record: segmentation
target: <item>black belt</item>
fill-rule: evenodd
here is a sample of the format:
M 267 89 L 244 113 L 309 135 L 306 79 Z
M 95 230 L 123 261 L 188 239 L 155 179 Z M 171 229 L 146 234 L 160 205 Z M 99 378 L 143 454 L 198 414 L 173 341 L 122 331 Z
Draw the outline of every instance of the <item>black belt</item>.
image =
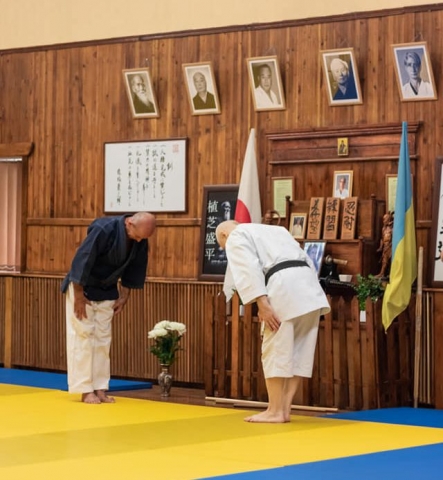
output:
M 289 261 L 284 261 L 277 264 L 270 268 L 268 272 L 266 273 L 265 278 L 265 284 L 266 286 L 268 282 L 270 277 L 275 273 L 281 270 L 293 267 L 302 267 L 306 266 L 307 267 L 309 266 L 307 262 L 303 260 L 287 260 Z

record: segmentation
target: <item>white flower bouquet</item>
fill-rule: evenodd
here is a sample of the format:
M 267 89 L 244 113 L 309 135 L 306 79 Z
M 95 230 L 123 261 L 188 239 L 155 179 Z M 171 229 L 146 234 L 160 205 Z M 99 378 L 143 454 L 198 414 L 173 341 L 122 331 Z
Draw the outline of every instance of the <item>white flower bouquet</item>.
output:
M 153 339 L 155 343 L 150 348 L 150 352 L 159 358 L 161 364 L 166 365 L 171 365 L 175 360 L 177 352 L 181 349 L 179 345 L 181 338 L 186 332 L 186 327 L 183 323 L 166 320 L 164 320 L 157 323 L 152 330 L 148 332 L 148 338 Z

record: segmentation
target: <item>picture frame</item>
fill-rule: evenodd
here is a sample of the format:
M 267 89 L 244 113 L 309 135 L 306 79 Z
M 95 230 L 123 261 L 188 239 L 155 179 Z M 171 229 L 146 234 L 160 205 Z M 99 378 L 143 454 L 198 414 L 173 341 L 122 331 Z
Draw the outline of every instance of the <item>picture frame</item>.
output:
M 394 212 L 395 210 L 396 194 L 397 188 L 397 184 L 398 174 L 386 174 L 386 212 Z M 411 185 L 413 191 L 413 175 L 411 172 Z
M 339 198 L 343 199 L 352 196 L 353 178 L 353 171 L 334 171 L 333 180 L 333 186 L 332 197 Z
M 322 67 L 323 68 L 328 101 L 330 106 L 363 104 L 359 77 L 353 48 L 344 49 L 324 50 L 320 51 Z
M 207 185 L 203 186 L 203 195 L 201 229 L 198 279 L 206 281 L 223 281 L 227 266 L 227 258 L 224 250 L 221 249 L 216 239 L 215 232 L 218 225 L 222 221 L 234 219 L 236 205 L 237 201 L 239 184 L 225 184 L 223 185 Z
M 304 241 L 304 245 L 303 249 L 312 261 L 317 272 L 318 277 L 319 276 L 323 262 L 324 256 L 325 255 L 326 241 L 321 240 L 309 241 Z
M 431 63 L 428 53 L 426 42 L 398 44 L 391 45 L 396 73 L 396 76 L 401 102 L 413 101 L 418 101 L 437 100 L 437 95 Z M 417 88 L 417 80 L 419 80 L 419 87 Z
M 386 212 L 393 212 L 395 209 L 395 203 L 397 186 L 398 174 L 386 174 Z
M 187 138 L 177 138 L 175 139 L 153 140 L 130 142 L 110 142 L 104 144 L 104 213 L 123 213 L 143 211 L 156 212 L 186 212 L 186 162 Z
M 212 62 L 202 62 L 198 63 L 188 63 L 182 64 L 182 66 L 190 108 L 193 115 L 203 115 L 218 114 L 221 112 L 219 98 L 213 69 Z
M 349 154 L 348 142 L 348 138 L 344 137 L 345 138 L 338 138 L 337 141 L 337 155 L 340 156 L 348 156 Z
M 261 111 L 284 110 L 286 107 L 285 98 L 277 56 L 264 56 L 262 57 L 252 57 L 246 59 L 248 70 L 250 87 L 255 111 Z
M 127 95 L 131 111 L 133 118 L 155 118 L 159 117 L 159 110 L 151 79 L 149 68 L 135 68 L 133 69 L 125 69 L 122 71 Z
M 307 213 L 291 213 L 289 225 L 290 226 L 289 230 L 291 234 L 295 239 L 299 239 L 303 240 L 305 238 L 307 225 Z
M 432 218 L 435 220 L 432 222 L 431 237 L 431 255 L 429 255 L 431 262 L 430 268 L 429 270 L 431 274 L 431 287 L 442 288 L 443 286 L 443 262 L 441 259 L 441 253 L 443 250 L 443 167 L 443 156 L 436 157 L 435 170 L 435 179 L 433 195 L 432 212 Z
M 286 218 L 286 196 L 290 196 L 291 201 L 294 199 L 294 177 L 271 177 L 272 195 L 272 209 L 279 213 L 280 218 Z

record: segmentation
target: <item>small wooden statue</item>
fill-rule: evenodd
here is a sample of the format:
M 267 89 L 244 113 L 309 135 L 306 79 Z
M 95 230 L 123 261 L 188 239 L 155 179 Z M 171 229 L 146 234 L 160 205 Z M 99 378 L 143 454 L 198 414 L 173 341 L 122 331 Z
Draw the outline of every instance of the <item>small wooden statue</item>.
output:
M 280 225 L 281 219 L 281 217 L 277 210 L 267 210 L 262 220 L 262 223 L 270 225 L 277 224 L 275 225 Z
M 388 268 L 390 265 L 392 254 L 392 240 L 393 232 L 394 212 L 387 212 L 383 217 L 382 237 L 380 241 L 380 245 L 376 252 L 381 252 L 381 269 L 377 277 L 385 277 L 387 273 L 389 274 Z

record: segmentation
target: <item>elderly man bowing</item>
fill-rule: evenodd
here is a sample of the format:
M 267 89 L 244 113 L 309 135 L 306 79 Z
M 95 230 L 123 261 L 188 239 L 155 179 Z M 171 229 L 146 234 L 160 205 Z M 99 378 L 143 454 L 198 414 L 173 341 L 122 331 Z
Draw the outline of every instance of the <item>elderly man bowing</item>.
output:
M 319 283 L 317 275 L 310 259 L 284 227 L 251 223 L 239 224 L 233 220 L 220 223 L 216 230 L 217 241 L 226 252 L 235 287 L 244 303 L 257 302 L 259 319 L 265 324 L 262 346 L 262 361 L 269 401 L 267 410 L 244 419 L 249 422 L 272 423 L 290 422 L 291 405 L 293 398 L 301 382 L 301 377 L 312 377 L 312 371 L 320 316 L 330 310 L 327 299 Z

